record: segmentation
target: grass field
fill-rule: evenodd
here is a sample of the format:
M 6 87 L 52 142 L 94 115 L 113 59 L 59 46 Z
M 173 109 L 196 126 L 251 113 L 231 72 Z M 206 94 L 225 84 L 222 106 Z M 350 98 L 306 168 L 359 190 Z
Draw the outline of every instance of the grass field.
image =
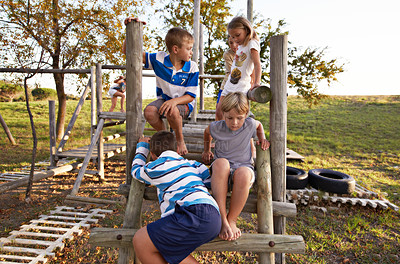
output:
M 400 207 L 400 96 L 367 96 L 327 97 L 319 105 L 309 108 L 302 98 L 288 96 L 288 133 L 287 146 L 305 157 L 304 162 L 289 161 L 288 165 L 306 170 L 320 168 L 333 169 L 353 176 L 358 184 L 375 192 Z M 312 209 L 308 206 L 298 205 L 298 217 L 287 219 L 287 233 L 304 236 L 306 244 L 306 255 L 286 255 L 287 263 L 400 263 L 400 214 L 390 209 L 384 210 L 367 207 L 344 205 L 338 208 L 336 204 L 320 202 L 314 205 L 327 208 L 327 213 Z M 11 171 L 29 164 L 31 157 L 32 139 L 28 117 L 24 102 L 0 103 L 0 111 L 18 145 L 11 146 L 4 132 L 0 130 L 0 172 Z M 48 102 L 31 102 L 38 138 L 38 162 L 49 158 Z M 215 252 L 211 253 L 196 253 L 196 257 L 203 263 L 256 263 L 254 254 Z M 66 148 L 72 148 L 89 143 L 90 125 L 89 101 L 87 101 L 73 131 L 71 139 Z M 269 116 L 269 105 L 253 104 L 252 111 L 263 124 L 268 138 Z M 247 232 L 254 232 L 257 222 L 254 214 L 240 220 L 240 227 Z M 68 101 L 68 121 L 74 110 L 77 101 Z M 103 221 L 104 226 L 121 226 L 117 219 Z M 206 109 L 212 109 L 215 103 L 211 98 L 206 98 Z M 105 131 L 105 135 L 124 130 L 123 126 Z M 144 213 L 144 222 L 150 221 L 156 216 Z M 110 101 L 105 101 L 104 109 L 108 109 Z M 71 243 L 71 247 L 78 246 Z

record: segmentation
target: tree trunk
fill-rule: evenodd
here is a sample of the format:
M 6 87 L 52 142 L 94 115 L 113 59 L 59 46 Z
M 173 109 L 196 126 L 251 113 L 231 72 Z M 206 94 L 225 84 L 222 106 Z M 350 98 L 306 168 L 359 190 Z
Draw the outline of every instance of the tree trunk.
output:
M 31 201 L 30 197 L 33 183 L 34 172 L 35 168 L 35 163 L 37 148 L 37 137 L 33 119 L 33 116 L 30 109 L 28 92 L 27 81 L 29 78 L 33 77 L 33 75 L 29 75 L 24 78 L 24 86 L 26 101 L 26 105 L 30 121 L 32 132 L 33 141 L 32 158 L 31 167 L 29 177 L 29 179 L 26 191 L 25 199 L 26 203 Z
M 56 131 L 57 139 L 60 141 L 64 133 L 65 116 L 66 112 L 66 95 L 64 91 L 64 74 L 59 73 L 55 73 L 53 74 L 55 81 L 58 100 L 58 110 L 56 127 Z

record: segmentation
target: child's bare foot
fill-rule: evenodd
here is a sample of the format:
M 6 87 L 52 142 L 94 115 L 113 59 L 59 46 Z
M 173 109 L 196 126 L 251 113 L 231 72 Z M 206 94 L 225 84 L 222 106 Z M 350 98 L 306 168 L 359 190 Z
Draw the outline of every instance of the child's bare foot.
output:
M 184 155 L 188 153 L 188 150 L 187 149 L 184 141 L 178 141 L 177 144 L 177 153 L 180 155 Z
M 233 237 L 233 233 L 229 224 L 230 223 L 226 221 L 222 221 L 221 229 L 219 235 L 220 238 L 224 240 L 232 240 L 231 238 Z
M 232 221 L 228 220 L 231 230 L 232 234 L 233 234 L 230 240 L 234 240 L 238 239 L 241 235 L 241 231 L 236 225 L 236 221 Z
M 123 109 L 121 109 L 120 112 L 124 113 L 126 111 Z

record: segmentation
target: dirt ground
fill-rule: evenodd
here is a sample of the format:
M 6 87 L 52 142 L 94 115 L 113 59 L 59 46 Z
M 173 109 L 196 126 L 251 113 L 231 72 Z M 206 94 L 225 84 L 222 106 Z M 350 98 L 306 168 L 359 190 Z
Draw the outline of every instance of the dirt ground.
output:
M 50 177 L 34 184 L 30 203 L 25 203 L 25 196 L 26 186 L 0 194 L 0 233 L 1 237 L 5 237 L 10 231 L 18 229 L 20 225 L 27 223 L 31 220 L 38 218 L 41 214 L 45 214 L 57 206 L 64 205 L 65 196 L 69 195 L 75 182 L 78 172 L 76 171 Z M 79 191 L 78 195 L 115 200 L 121 200 L 121 195 L 117 194 L 117 189 L 125 180 L 125 163 L 117 159 L 109 159 L 106 164 L 106 181 L 102 183 L 99 182 L 97 177 L 91 176 L 85 176 Z

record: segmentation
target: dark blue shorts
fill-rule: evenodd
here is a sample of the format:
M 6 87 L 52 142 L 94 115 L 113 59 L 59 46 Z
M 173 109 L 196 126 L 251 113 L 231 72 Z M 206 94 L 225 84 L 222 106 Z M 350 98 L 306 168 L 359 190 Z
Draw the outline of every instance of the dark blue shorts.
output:
M 160 219 L 147 225 L 147 231 L 152 242 L 167 262 L 172 264 L 179 263 L 194 251 L 199 246 L 212 240 L 219 234 L 221 227 L 221 218 L 219 212 L 214 206 L 207 204 L 199 204 L 186 207 L 183 207 L 176 205 L 174 213 Z

